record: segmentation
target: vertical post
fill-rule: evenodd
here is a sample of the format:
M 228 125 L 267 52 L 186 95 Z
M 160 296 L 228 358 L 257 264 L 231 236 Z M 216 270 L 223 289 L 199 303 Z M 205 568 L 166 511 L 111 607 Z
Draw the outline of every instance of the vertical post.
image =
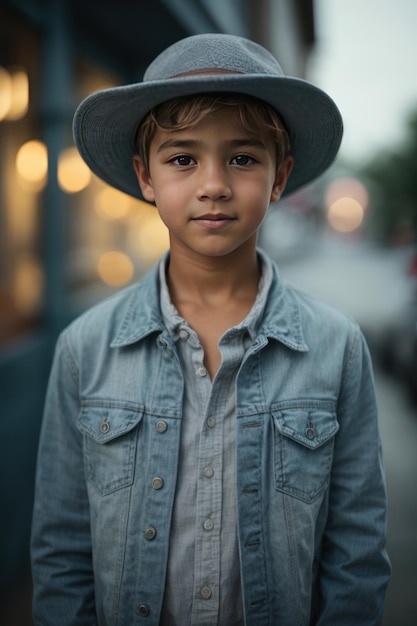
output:
M 63 0 L 49 0 L 49 5 L 45 15 L 42 60 L 41 100 L 40 105 L 43 137 L 48 149 L 48 179 L 43 198 L 42 217 L 43 253 L 45 269 L 44 316 L 48 334 L 53 342 L 64 322 L 68 292 L 66 265 L 67 244 L 66 199 L 58 184 L 57 178 L 58 158 L 61 151 L 68 144 L 72 104 L 72 63 L 70 21 L 67 12 L 68 3 Z

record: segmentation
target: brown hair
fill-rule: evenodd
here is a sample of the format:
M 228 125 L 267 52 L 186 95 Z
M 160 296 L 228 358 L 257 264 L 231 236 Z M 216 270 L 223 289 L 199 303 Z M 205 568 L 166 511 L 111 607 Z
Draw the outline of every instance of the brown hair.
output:
M 235 107 L 243 127 L 253 133 L 259 131 L 263 133 L 270 132 L 276 147 L 277 170 L 278 172 L 290 152 L 290 138 L 283 122 L 277 111 L 272 107 L 263 101 L 250 96 L 238 94 L 204 94 L 191 96 L 178 97 L 162 103 L 151 110 L 139 125 L 136 136 L 136 141 L 138 153 L 149 172 L 149 152 L 151 142 L 157 129 L 168 131 L 183 130 L 197 125 L 206 115 L 217 111 L 223 107 L 228 106 Z

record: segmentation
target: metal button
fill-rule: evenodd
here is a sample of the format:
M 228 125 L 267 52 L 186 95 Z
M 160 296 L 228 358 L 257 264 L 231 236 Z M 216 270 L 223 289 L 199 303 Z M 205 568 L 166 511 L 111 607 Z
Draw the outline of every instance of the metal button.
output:
M 148 617 L 150 612 L 150 609 L 148 605 L 144 604 L 140 604 L 138 607 L 137 612 L 141 617 Z
M 179 335 L 180 339 L 184 340 L 184 341 L 188 339 L 189 335 L 189 334 L 185 329 L 181 329 L 179 333 Z
M 308 439 L 310 439 L 310 440 L 315 438 L 315 431 L 313 426 L 310 422 L 305 430 L 305 434 Z
M 214 522 L 209 518 L 205 520 L 203 524 L 203 528 L 207 531 L 209 531 L 213 530 L 214 526 Z
M 206 422 L 208 427 L 211 428 L 212 428 L 216 425 L 216 421 L 215 417 L 211 416 L 209 417 L 208 417 Z
M 158 477 L 154 477 L 152 481 L 152 487 L 156 490 L 158 490 L 162 488 L 164 484 L 164 482 L 162 478 Z
M 148 527 L 144 532 L 145 538 L 150 541 L 154 539 L 156 537 L 157 533 L 156 529 L 153 527 Z
M 211 467 L 206 467 L 203 471 L 205 477 L 208 478 L 212 478 L 214 474 L 214 469 Z
M 156 428 L 159 433 L 163 433 L 167 430 L 167 426 L 168 427 L 166 422 L 162 420 L 159 420 L 156 424 Z
M 200 377 L 205 377 L 207 375 L 207 371 L 205 367 L 201 367 L 197 369 L 196 374 Z
M 108 433 L 110 429 L 110 425 L 107 419 L 108 418 L 105 418 L 102 423 L 101 426 L 101 430 L 104 434 Z
M 205 586 L 201 588 L 200 593 L 201 598 L 206 600 L 211 598 L 212 594 L 210 587 L 206 586 Z

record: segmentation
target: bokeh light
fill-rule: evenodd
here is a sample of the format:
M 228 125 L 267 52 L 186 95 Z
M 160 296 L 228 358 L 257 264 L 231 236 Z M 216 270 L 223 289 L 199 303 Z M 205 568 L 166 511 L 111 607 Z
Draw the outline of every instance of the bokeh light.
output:
M 17 308 L 22 315 L 27 316 L 34 314 L 40 308 L 44 279 L 44 275 L 38 261 L 28 256 L 23 256 L 18 262 L 15 269 L 13 285 L 14 293 L 14 300 Z
M 22 70 L 16 70 L 11 73 L 11 101 L 9 110 L 6 116 L 6 119 L 15 121 L 20 119 L 26 115 L 29 107 L 29 83 L 27 73 Z
M 29 105 L 29 83 L 27 74 L 24 70 L 18 69 L 10 71 L 0 66 L 0 120 L 19 120 L 27 113 Z
M 167 228 L 160 218 L 155 208 L 150 206 L 150 210 L 145 212 L 146 217 L 138 221 L 135 229 L 131 231 L 130 243 L 136 250 L 138 255 L 148 263 L 152 263 L 159 259 L 169 248 L 169 233 Z
M 351 197 L 343 197 L 336 200 L 328 207 L 327 218 L 329 223 L 334 230 L 343 233 L 350 233 L 358 229 L 362 223 L 364 218 L 364 209 L 358 201 Z
M 327 210 L 327 219 L 329 224 L 335 231 L 343 233 L 351 233 L 358 229 L 363 223 L 365 215 L 365 211 L 369 202 L 369 196 L 366 187 L 359 180 L 352 178 L 341 178 L 332 182 L 328 187 L 325 196 L 325 202 Z
M 103 282 L 112 287 L 120 287 L 128 283 L 133 276 L 134 270 L 132 261 L 126 254 L 115 250 L 104 253 L 99 259 L 97 268 L 99 276 Z
M 5 119 L 10 110 L 12 99 L 12 82 L 11 77 L 8 71 L 4 68 L 0 66 L 0 120 Z
M 58 162 L 58 182 L 61 189 L 65 192 L 70 194 L 79 192 L 87 187 L 91 179 L 91 172 L 87 165 L 84 162 L 75 147 L 70 147 L 61 152 Z
M 124 193 L 112 187 L 106 187 L 100 191 L 95 200 L 94 207 L 99 216 L 107 220 L 114 220 L 126 218 L 131 210 L 132 201 L 131 197 Z
M 18 151 L 16 157 L 16 166 L 18 173 L 23 181 L 29 186 L 32 191 L 39 191 L 45 185 L 48 171 L 48 158 L 46 145 L 40 141 L 36 140 L 30 140 L 21 146 Z

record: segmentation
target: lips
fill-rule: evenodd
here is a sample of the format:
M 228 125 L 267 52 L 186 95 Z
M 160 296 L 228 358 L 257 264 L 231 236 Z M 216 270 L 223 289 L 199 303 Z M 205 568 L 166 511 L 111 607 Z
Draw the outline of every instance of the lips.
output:
M 198 220 L 207 220 L 211 221 L 226 220 L 231 220 L 236 218 L 233 218 L 229 215 L 221 213 L 217 213 L 213 214 L 214 213 L 208 213 L 210 214 L 205 214 L 200 216 L 196 218 L 193 219 Z
M 227 214 L 219 213 L 214 214 L 210 213 L 193 218 L 193 221 L 206 228 L 213 229 L 220 229 L 228 225 L 236 219 Z

